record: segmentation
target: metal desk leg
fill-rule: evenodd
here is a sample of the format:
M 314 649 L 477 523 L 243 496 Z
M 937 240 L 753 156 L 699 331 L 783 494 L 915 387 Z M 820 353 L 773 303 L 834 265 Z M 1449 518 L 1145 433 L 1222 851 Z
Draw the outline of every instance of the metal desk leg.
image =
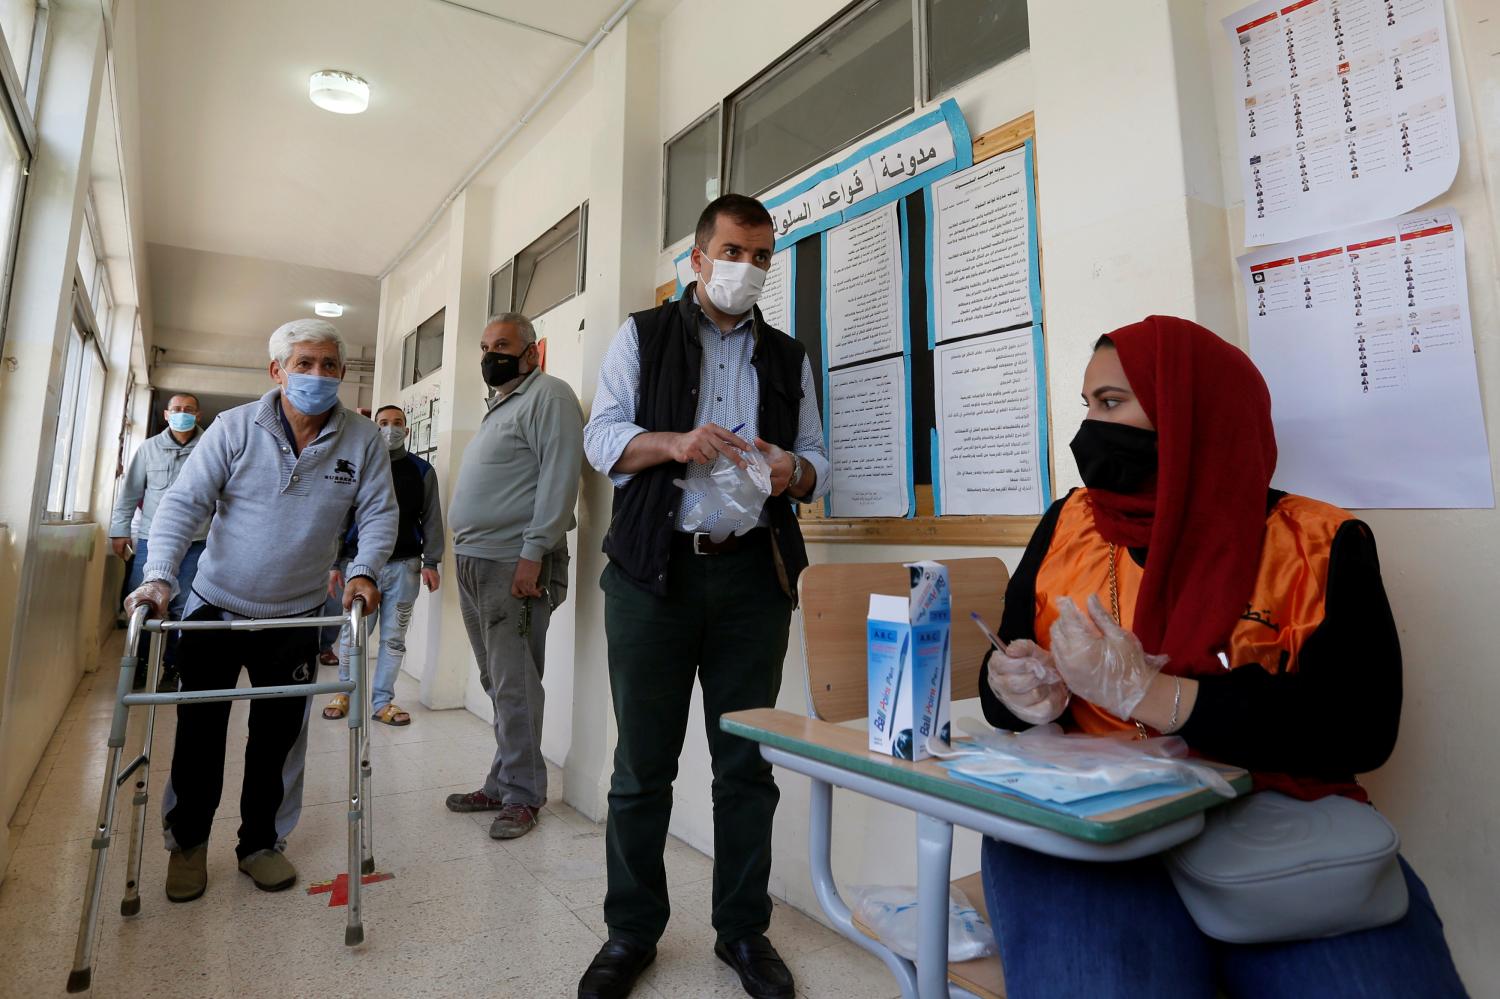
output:
M 918 891 L 918 943 L 916 972 L 919 999 L 946 999 L 949 995 L 947 975 L 948 935 L 948 904 L 952 844 L 952 825 L 947 821 L 917 812 Z
M 866 936 L 853 924 L 851 911 L 840 895 L 831 868 L 832 784 L 813 777 L 810 783 L 810 874 L 816 896 L 823 910 L 842 935 L 881 959 L 898 983 L 903 999 L 914 999 L 918 996 L 916 977 L 911 963 L 879 942 Z

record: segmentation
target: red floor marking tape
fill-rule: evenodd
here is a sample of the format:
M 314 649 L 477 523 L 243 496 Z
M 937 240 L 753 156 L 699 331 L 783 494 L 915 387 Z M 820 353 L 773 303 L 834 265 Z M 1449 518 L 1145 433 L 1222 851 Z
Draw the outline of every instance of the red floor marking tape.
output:
M 329 907 L 345 906 L 348 901 L 348 876 L 346 872 L 333 879 L 312 883 L 307 890 L 307 894 L 312 895 L 324 893 L 330 893 Z M 377 872 L 362 876 L 361 885 L 368 885 L 393 879 L 394 873 Z

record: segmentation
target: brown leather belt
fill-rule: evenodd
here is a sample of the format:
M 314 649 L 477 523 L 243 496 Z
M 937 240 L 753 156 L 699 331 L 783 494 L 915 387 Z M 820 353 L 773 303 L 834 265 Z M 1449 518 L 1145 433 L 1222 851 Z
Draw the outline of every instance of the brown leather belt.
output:
M 753 529 L 741 536 L 731 535 L 719 542 L 713 541 L 707 532 L 674 532 L 672 542 L 672 551 L 702 555 L 713 555 L 728 554 L 757 547 L 768 543 L 770 536 L 769 528 L 760 527 Z

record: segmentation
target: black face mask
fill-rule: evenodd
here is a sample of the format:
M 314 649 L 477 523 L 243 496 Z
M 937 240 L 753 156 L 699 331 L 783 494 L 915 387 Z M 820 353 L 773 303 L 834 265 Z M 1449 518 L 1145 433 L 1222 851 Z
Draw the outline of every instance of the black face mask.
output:
M 1121 424 L 1096 420 L 1085 420 L 1070 445 L 1082 478 L 1088 488 L 1126 494 L 1137 493 L 1151 481 L 1158 467 L 1157 432 Z
M 520 364 L 522 355 L 512 355 L 488 350 L 483 356 L 481 363 L 482 378 L 489 386 L 497 388 L 521 376 Z

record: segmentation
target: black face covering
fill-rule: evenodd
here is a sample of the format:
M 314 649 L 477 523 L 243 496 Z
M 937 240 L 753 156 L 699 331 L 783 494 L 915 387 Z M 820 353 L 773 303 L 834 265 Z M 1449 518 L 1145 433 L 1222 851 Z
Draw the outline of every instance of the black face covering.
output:
M 1153 479 L 1158 465 L 1156 432 L 1122 424 L 1096 420 L 1085 420 L 1070 445 L 1082 478 L 1088 488 L 1126 494 L 1137 493 Z
M 489 386 L 497 388 L 521 376 L 520 365 L 522 355 L 512 355 L 488 350 L 483 356 L 481 363 L 482 378 Z

